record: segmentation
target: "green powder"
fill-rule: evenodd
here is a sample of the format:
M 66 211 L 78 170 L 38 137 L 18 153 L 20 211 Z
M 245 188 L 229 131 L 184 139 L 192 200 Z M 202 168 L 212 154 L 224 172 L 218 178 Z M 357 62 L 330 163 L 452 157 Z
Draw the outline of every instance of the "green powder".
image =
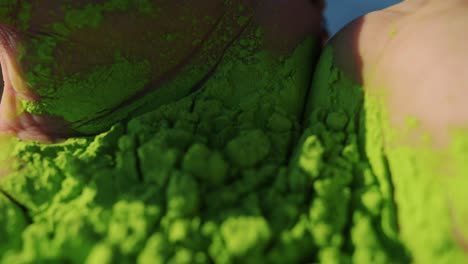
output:
M 198 92 L 126 122 L 116 124 L 109 130 L 94 137 L 70 139 L 59 144 L 16 143 L 11 156 L 18 157 L 13 163 L 15 171 L 2 179 L 1 188 L 10 197 L 4 202 L 19 213 L 1 221 L 1 226 L 16 226 L 10 233 L 18 238 L 15 245 L 1 239 L 2 263 L 55 262 L 90 263 L 156 263 L 232 263 L 267 259 L 271 262 L 290 263 L 314 260 L 317 248 L 310 233 L 309 209 L 311 189 L 301 183 L 310 182 L 305 174 L 299 175 L 289 185 L 288 157 L 300 133 L 300 115 L 310 81 L 316 42 L 310 39 L 303 42 L 289 58 L 273 59 L 269 53 L 260 49 L 261 34 L 252 29 L 227 52 L 217 71 Z M 24 214 L 19 208 L 19 204 L 25 208 Z
M 19 11 L 17 15 L 15 12 L 17 12 L 16 10 L 8 14 L 12 16 L 18 15 L 17 16 L 17 18 L 19 22 L 19 28 L 23 30 L 28 30 L 30 27 L 31 14 L 32 10 L 32 6 L 31 4 L 26 2 L 23 2 L 19 5 L 21 6 Z
M 46 114 L 54 116 L 59 116 L 71 123 L 73 128 L 79 128 L 78 130 L 83 133 L 90 133 L 104 129 L 115 123 L 114 119 L 121 119 L 126 116 L 118 113 L 112 118 L 98 122 L 91 127 L 82 127 L 81 124 L 93 117 L 98 113 L 101 115 L 110 112 L 117 107 L 127 98 L 133 95 L 136 90 L 142 90 L 148 82 L 150 74 L 148 61 L 133 62 L 116 54 L 114 64 L 103 66 L 97 66 L 93 71 L 88 74 L 77 73 L 60 82 L 59 87 L 54 87 L 54 83 L 49 81 L 42 82 L 42 84 L 49 83 L 51 91 L 46 94 L 41 95 L 46 97 L 39 102 L 23 101 L 23 109 L 28 112 L 39 114 Z M 114 92 L 116 96 L 110 94 Z
M 0 235 L 5 242 L 0 245 L 0 251 L 4 257 L 6 252 L 11 252 L 11 249 L 19 249 L 22 244 L 22 238 L 21 240 L 22 231 L 26 228 L 27 224 L 27 220 L 20 208 L 13 204 L 2 194 L 0 197 L 0 211 L 2 212 L 0 218 L 0 222 L 3 224 L 0 228 Z
M 468 208 L 465 203 L 466 195 L 464 186 L 468 186 L 466 178 L 467 166 L 465 155 L 466 150 L 467 136 L 466 130 L 462 130 L 453 135 L 453 141 L 446 147 L 442 148 L 432 145 L 429 136 L 422 137 L 420 142 L 413 140 L 409 143 L 400 139 L 407 139 L 410 134 L 420 133 L 424 134 L 414 122 L 410 122 L 405 130 L 399 129 L 398 132 L 389 125 L 387 114 L 383 109 L 384 101 L 370 96 L 366 101 L 367 107 L 371 107 L 376 110 L 374 118 L 381 118 L 380 129 L 386 131 L 385 141 L 386 143 L 385 152 L 388 158 L 388 167 L 392 174 L 392 179 L 395 190 L 395 201 L 398 207 L 398 217 L 401 239 L 412 253 L 414 261 L 418 263 L 464 263 L 468 261 L 468 255 L 463 245 L 468 237 L 466 224 Z
M 115 51 L 113 60 L 106 63 L 98 64 L 88 70 L 80 72 L 65 73 L 61 71 L 58 62 L 71 56 L 75 59 L 81 59 L 74 54 L 58 54 L 60 45 L 70 47 L 82 43 L 71 43 L 69 38 L 82 30 L 97 29 L 109 13 L 115 14 L 119 12 L 134 12 L 138 15 L 145 16 L 150 21 L 152 4 L 148 1 L 130 1 L 112 0 L 97 4 L 87 4 L 79 8 L 72 8 L 65 4 L 61 7 L 65 13 L 62 20 L 58 20 L 42 26 L 47 34 L 32 32 L 25 43 L 19 48 L 18 55 L 23 64 L 35 66 L 26 68 L 25 73 L 26 82 L 41 99 L 40 101 L 31 101 L 19 98 L 22 106 L 22 111 L 35 114 L 44 114 L 62 119 L 70 124 L 71 129 L 84 134 L 93 134 L 107 129 L 117 121 L 130 117 L 132 112 L 143 105 L 142 99 L 125 107 L 120 106 L 138 91 L 142 91 L 151 81 L 151 65 L 147 59 L 125 56 L 121 47 L 106 47 Z M 187 94 L 189 85 L 182 86 L 179 82 L 173 81 L 164 84 L 162 89 L 147 96 L 146 100 L 156 97 L 161 99 L 153 100 L 153 106 L 158 106 L 162 103 L 177 99 Z M 201 67 L 196 73 L 188 74 L 188 69 L 184 69 L 184 78 L 191 78 L 191 83 L 195 83 L 200 79 L 201 71 L 207 67 Z M 28 15 L 27 19 L 21 19 L 22 23 L 30 23 L 30 4 L 25 4 L 21 12 L 20 17 Z M 75 61 L 71 63 L 81 63 Z
M 28 263 L 32 262 L 63 263 L 324 263 L 385 263 L 432 262 L 463 263 L 466 258 L 453 238 L 450 221 L 462 223 L 467 209 L 460 186 L 466 186 L 464 177 L 437 178 L 426 162 L 435 160 L 427 149 L 386 148 L 383 130 L 386 126 L 380 101 L 369 95 L 333 65 L 333 50 L 326 48 L 318 65 L 312 87 L 309 91 L 316 47 L 315 40 L 306 39 L 289 58 L 274 59 L 260 48 L 261 32 L 250 30 L 229 49 L 215 73 L 198 92 L 125 122 L 116 123 L 112 128 L 94 137 L 72 138 L 62 143 L 49 145 L 19 142 L 14 139 L 0 141 L 12 151 L 3 151 L 0 160 L 7 160 L 14 170 L 1 180 L 0 207 L 5 217 L 0 217 L 0 234 L 8 239 L 0 240 L 0 263 Z M 456 175 L 466 175 L 466 161 L 463 154 L 466 147 L 466 137 L 460 136 L 453 147 Z M 466 229 L 460 224 L 458 233 L 466 236 Z M 449 219 L 449 208 L 453 209 L 453 220 Z
M 158 41 L 151 31 L 136 37 L 126 29 L 124 36 L 138 42 L 150 42 L 144 45 L 120 42 L 122 37 L 117 34 L 111 34 L 113 38 L 103 38 L 102 28 L 110 27 L 109 21 L 123 14 L 130 23 L 150 24 L 156 22 L 155 18 L 161 12 L 159 4 L 148 1 L 133 1 L 111 0 L 97 4 L 84 2 L 74 5 L 64 4 L 59 7 L 63 9 L 63 17 L 54 13 L 53 21 L 41 26 L 46 33 L 32 32 L 18 52 L 25 72 L 26 83 L 40 99 L 35 101 L 18 98 L 22 107 L 21 111 L 37 115 L 45 115 L 64 120 L 70 129 L 81 134 L 91 135 L 102 132 L 115 123 L 152 110 L 166 103 L 177 100 L 189 94 L 198 84 L 203 82 L 220 60 L 224 49 L 250 21 L 252 14 L 237 22 L 237 29 L 231 26 L 234 22 L 230 21 L 235 14 L 224 14 L 218 23 L 213 23 L 213 29 L 201 47 L 194 50 L 194 55 L 187 54 L 181 62 L 182 66 L 170 58 L 172 53 L 177 58 L 177 49 L 150 51 L 136 47 L 158 47 Z M 174 31 L 163 35 L 165 41 L 174 43 L 175 48 L 183 32 Z M 83 35 L 89 36 L 93 34 L 100 33 L 95 37 L 97 42 L 83 40 Z M 197 22 L 195 17 L 180 17 L 181 20 L 191 19 L 194 29 Z M 161 58 L 146 59 L 149 53 L 159 54 Z M 165 69 L 159 62 L 164 59 L 168 61 L 169 68 Z M 229 10 L 234 5 L 227 1 L 225 9 Z M 87 50 L 75 49 L 80 46 L 91 49 L 89 55 Z M 203 19 L 217 21 L 216 17 L 207 17 Z M 202 39 L 194 40 L 195 45 L 199 45 Z M 177 76 L 172 76 L 172 71 L 177 71 Z M 80 61 L 86 53 L 87 59 Z M 93 65 L 83 69 L 87 64 Z M 152 11 L 153 7 L 159 10 Z
M 17 1 L 13 0 L 4 0 L 3 2 L 2 0 L 2 4 L 0 7 L 0 16 L 2 19 L 2 23 L 9 24 L 13 23 L 12 22 L 12 14 L 15 10 L 15 6 Z
M 374 110 L 363 106 L 364 96 L 361 87 L 353 83 L 349 77 L 333 65 L 333 49 L 327 46 L 323 53 L 317 69 L 306 109 L 306 120 L 307 124 L 302 137 L 303 154 L 297 151 L 295 159 L 301 168 L 313 178 L 314 198 L 310 208 L 311 232 L 320 249 L 318 255 L 319 263 L 404 263 L 409 262 L 410 257 L 398 235 L 396 213 L 390 176 L 386 167 L 378 128 L 367 126 L 367 111 Z M 309 160 L 303 161 L 305 155 Z

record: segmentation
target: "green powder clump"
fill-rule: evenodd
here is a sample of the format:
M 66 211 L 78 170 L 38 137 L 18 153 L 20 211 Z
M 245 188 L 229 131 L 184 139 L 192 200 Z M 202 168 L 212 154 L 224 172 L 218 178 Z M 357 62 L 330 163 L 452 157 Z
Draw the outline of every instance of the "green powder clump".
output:
M 0 216 L 0 223 L 2 223 L 0 230 L 0 236 L 4 242 L 0 243 L 0 255 L 5 256 L 13 249 L 17 250 L 21 247 L 22 243 L 21 238 L 22 233 L 28 224 L 28 220 L 25 216 L 20 207 L 8 199 L 2 194 L 0 197 L 0 211 L 2 212 Z
M 233 217 L 229 218 L 222 223 L 220 229 L 222 238 L 224 240 L 227 252 L 234 256 L 245 256 L 248 254 L 257 254 L 257 257 L 261 257 L 262 252 L 267 245 L 271 237 L 269 223 L 262 217 L 258 217 L 245 216 L 241 217 Z
M 388 170 L 379 170 L 373 163 L 374 158 L 381 154 L 378 144 L 368 140 L 369 135 L 373 135 L 373 131 L 369 130 L 364 122 L 367 110 L 363 106 L 364 94 L 362 88 L 354 83 L 347 75 L 333 65 L 333 48 L 326 47 L 317 68 L 305 112 L 305 125 L 299 145 L 303 147 L 297 151 L 291 162 L 298 165 L 294 174 L 304 174 L 311 179 L 314 197 L 310 205 L 309 214 L 311 225 L 311 233 L 319 248 L 317 256 L 320 263 L 406 263 L 410 261 L 410 256 L 398 235 L 396 212 Z

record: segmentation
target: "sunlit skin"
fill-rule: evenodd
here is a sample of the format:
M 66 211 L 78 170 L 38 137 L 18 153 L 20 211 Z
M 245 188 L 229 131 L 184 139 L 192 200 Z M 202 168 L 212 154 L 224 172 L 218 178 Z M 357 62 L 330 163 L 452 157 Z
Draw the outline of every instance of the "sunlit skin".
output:
M 5 16 L 0 28 L 2 48 L 0 60 L 5 83 L 0 108 L 0 132 L 14 135 L 26 140 L 53 141 L 83 132 L 77 124 L 89 122 L 105 122 L 116 110 L 121 111 L 174 79 L 182 76 L 187 67 L 198 68 L 203 72 L 193 78 L 193 83 L 188 83 L 183 96 L 216 67 L 225 50 L 249 27 L 261 27 L 266 29 L 265 47 L 277 54 L 284 55 L 291 51 L 306 35 L 317 34 L 321 27 L 323 3 L 319 1 L 299 0 L 290 1 L 280 0 L 269 1 L 239 0 L 227 1 L 219 0 L 183 1 L 160 1 L 150 4 L 151 12 L 147 12 L 134 8 L 106 10 L 102 12 L 102 18 L 97 25 L 91 26 L 70 27 L 64 32 L 53 24 L 63 24 L 70 10 L 85 10 L 88 5 L 98 6 L 110 1 L 73 1 L 68 4 L 51 0 L 31 1 L 30 18 L 26 24 L 20 14 L 24 10 L 23 1 L 19 1 Z M 44 113 L 32 113 L 21 110 L 20 99 L 38 103 L 46 97 L 53 102 L 68 99 L 41 94 L 41 89 L 48 89 L 51 83 L 55 83 L 53 89 L 61 89 L 61 83 L 69 76 L 76 74 L 88 74 L 97 66 L 114 64 L 116 53 L 128 60 L 149 62 L 149 80 L 143 89 L 138 87 L 125 87 L 127 94 L 116 94 L 113 103 L 73 120 L 57 113 L 48 115 L 47 106 Z M 52 59 L 39 53 L 36 48 L 44 39 L 56 42 L 52 54 Z M 74 109 L 86 109 L 86 104 L 80 105 L 78 100 L 83 100 L 79 93 L 69 105 Z M 44 65 L 49 72 L 47 77 L 40 77 L 42 73 L 36 69 Z M 86 134 L 100 132 L 87 129 Z M 34 80 L 27 76 L 40 76 Z M 106 124 L 99 129 L 105 129 Z
M 415 0 L 407 0 L 385 10 L 371 13 L 353 22 L 330 42 L 337 50 L 336 63 L 354 77 L 356 81 L 363 83 L 366 89 L 384 89 L 390 109 L 390 118 L 395 127 L 403 127 L 408 117 L 417 119 L 423 130 L 430 133 L 436 145 L 442 147 L 450 142 L 451 129 L 466 127 L 468 123 L 468 113 L 465 100 L 467 94 L 468 80 L 466 73 L 468 69 L 468 51 L 466 47 L 468 40 L 466 29 L 468 25 L 468 2 L 461 0 L 433 1 Z
M 442 153 L 452 142 L 454 129 L 468 129 L 468 110 L 466 102 L 468 88 L 468 36 L 466 32 L 468 25 L 468 2 L 463 0 L 448 0 L 444 1 L 430 0 L 406 0 L 401 3 L 381 11 L 371 13 L 356 20 L 350 24 L 331 40 L 330 44 L 335 50 L 335 63 L 358 83 L 362 84 L 366 93 L 378 92 L 384 95 L 384 107 L 389 116 L 390 127 L 399 132 L 406 130 L 408 119 L 417 120 L 417 129 L 392 144 L 402 144 L 416 148 L 421 139 L 429 136 L 433 153 Z M 468 252 L 468 238 L 461 233 L 463 211 L 448 204 L 452 212 L 453 236 L 462 249 Z M 450 177 L 450 165 L 442 170 L 445 177 Z M 455 175 L 461 177 L 467 175 Z

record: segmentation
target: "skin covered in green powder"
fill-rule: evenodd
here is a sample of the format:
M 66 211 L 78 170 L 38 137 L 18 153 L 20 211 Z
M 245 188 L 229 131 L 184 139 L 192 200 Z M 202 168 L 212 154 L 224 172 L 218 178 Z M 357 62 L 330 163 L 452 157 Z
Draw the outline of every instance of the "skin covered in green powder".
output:
M 388 167 L 392 174 L 392 179 L 395 190 L 395 201 L 399 209 L 398 214 L 401 238 L 412 253 L 415 262 L 461 263 L 468 261 L 467 246 L 467 228 L 465 224 L 467 211 L 465 190 L 467 185 L 466 176 L 466 148 L 467 136 L 466 129 L 461 128 L 452 130 L 451 139 L 447 145 L 443 146 L 436 144 L 428 130 L 422 127 L 416 118 L 408 118 L 406 126 L 402 127 L 397 127 L 389 121 L 386 97 L 368 97 L 368 105 L 377 110 L 374 118 L 381 118 L 381 129 L 387 133 L 384 138 L 385 150 L 388 161 Z
M 346 224 L 350 230 L 349 237 L 339 243 L 327 243 L 327 247 L 333 246 L 335 254 L 325 253 L 320 257 L 322 262 L 341 262 L 348 257 L 355 263 L 406 263 L 412 261 L 419 263 L 463 263 L 467 261 L 466 240 L 466 196 L 465 188 L 466 184 L 466 133 L 465 129 L 454 130 L 452 142 L 443 148 L 434 144 L 429 133 L 419 126 L 417 120 L 409 118 L 406 127 L 397 127 L 389 121 L 389 108 L 384 89 L 376 89 L 372 87 L 363 87 L 336 66 L 333 44 L 324 50 L 316 72 L 306 111 L 310 128 L 305 129 L 302 141 L 304 155 L 312 160 L 304 163 L 301 156 L 296 156 L 296 162 L 311 175 L 317 175 L 317 187 L 322 187 L 327 178 L 322 175 L 328 164 L 336 164 L 340 167 L 346 168 L 344 160 L 349 159 L 348 167 L 352 174 L 335 174 L 335 184 L 327 183 L 333 187 L 335 194 L 338 190 L 349 193 L 339 200 L 341 208 L 351 217 Z M 339 234 L 345 223 L 338 225 L 324 220 L 324 228 L 316 231 L 319 236 L 326 230 L 330 234 Z M 319 208 L 330 208 L 335 197 L 324 199 Z M 338 189 L 340 178 L 352 178 L 351 183 Z M 349 142 L 351 139 L 354 145 L 342 147 L 339 142 Z M 335 131 L 347 131 L 337 136 Z M 322 157 L 322 161 L 317 163 L 317 157 Z M 415 135 L 427 135 L 416 138 Z
M 151 110 L 165 103 L 174 101 L 197 89 L 211 73 L 230 44 L 250 22 L 253 14 L 252 6 L 238 1 L 204 0 L 193 7 L 190 1 L 161 1 L 157 3 L 146 1 L 88 1 L 58 2 L 49 0 L 40 2 L 8 4 L 2 9 L 5 18 L 0 17 L 3 24 L 0 28 L 2 44 L 12 39 L 11 45 L 1 45 L 5 50 L 2 62 L 8 84 L 4 90 L 0 119 L 0 130 L 15 134 L 24 139 L 50 141 L 77 134 L 94 134 L 106 130 L 114 123 Z M 236 21 L 239 16 L 246 17 L 241 21 Z
M 366 139 L 361 141 L 374 171 L 388 171 L 390 185 L 393 194 L 400 240 L 409 252 L 414 263 L 467 263 L 466 236 L 466 173 L 465 150 L 467 117 L 466 113 L 464 67 L 466 61 L 465 36 L 454 33 L 466 26 L 466 1 L 414 1 L 408 0 L 382 11 L 372 13 L 358 19 L 346 27 L 331 43 L 334 49 L 334 64 L 364 85 L 363 120 Z

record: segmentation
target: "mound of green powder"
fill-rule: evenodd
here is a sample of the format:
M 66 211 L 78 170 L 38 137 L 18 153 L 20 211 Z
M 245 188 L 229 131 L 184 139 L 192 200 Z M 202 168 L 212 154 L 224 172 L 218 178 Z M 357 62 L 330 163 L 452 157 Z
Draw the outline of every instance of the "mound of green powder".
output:
M 309 209 L 311 198 L 311 188 L 305 184 L 309 181 L 307 174 L 298 174 L 291 181 L 288 167 L 289 157 L 301 132 L 300 117 L 310 83 L 317 43 L 311 39 L 304 41 L 289 58 L 277 59 L 260 47 L 261 31 L 246 32 L 250 36 L 239 39 L 227 53 L 217 71 L 199 92 L 124 123 L 117 124 L 107 131 L 94 137 L 72 138 L 60 144 L 15 143 L 11 154 L 14 158 L 12 171 L 0 181 L 5 207 L 12 212 L 10 217 L 1 218 L 0 229 L 16 239 L 16 243 L 0 239 L 2 263 L 28 263 L 32 262 L 63 263 L 227 263 L 267 261 L 281 263 L 314 261 L 318 250 L 310 233 Z
M 413 179 L 397 169 L 398 152 L 385 152 L 379 107 L 340 71 L 334 67 L 332 49 L 325 49 L 310 90 L 311 77 L 317 50 L 316 41 L 307 38 L 288 58 L 275 59 L 260 47 L 261 31 L 248 31 L 249 37 L 240 38 L 226 54 L 216 72 L 198 92 L 126 122 L 118 123 L 107 131 L 94 137 L 72 138 L 62 143 L 49 145 L 3 140 L 2 145 L 9 143 L 10 155 L 0 155 L 0 160 L 11 165 L 0 185 L 0 235 L 0 263 L 314 263 L 398 263 L 459 260 L 463 257 L 453 241 L 441 248 L 432 233 L 448 242 L 449 234 L 437 224 L 440 210 L 434 210 L 430 220 L 425 213 L 433 209 L 429 204 L 421 208 L 416 206 L 424 195 L 424 178 Z M 427 230 L 415 225 L 427 222 Z M 428 243 L 425 251 L 422 243 Z

